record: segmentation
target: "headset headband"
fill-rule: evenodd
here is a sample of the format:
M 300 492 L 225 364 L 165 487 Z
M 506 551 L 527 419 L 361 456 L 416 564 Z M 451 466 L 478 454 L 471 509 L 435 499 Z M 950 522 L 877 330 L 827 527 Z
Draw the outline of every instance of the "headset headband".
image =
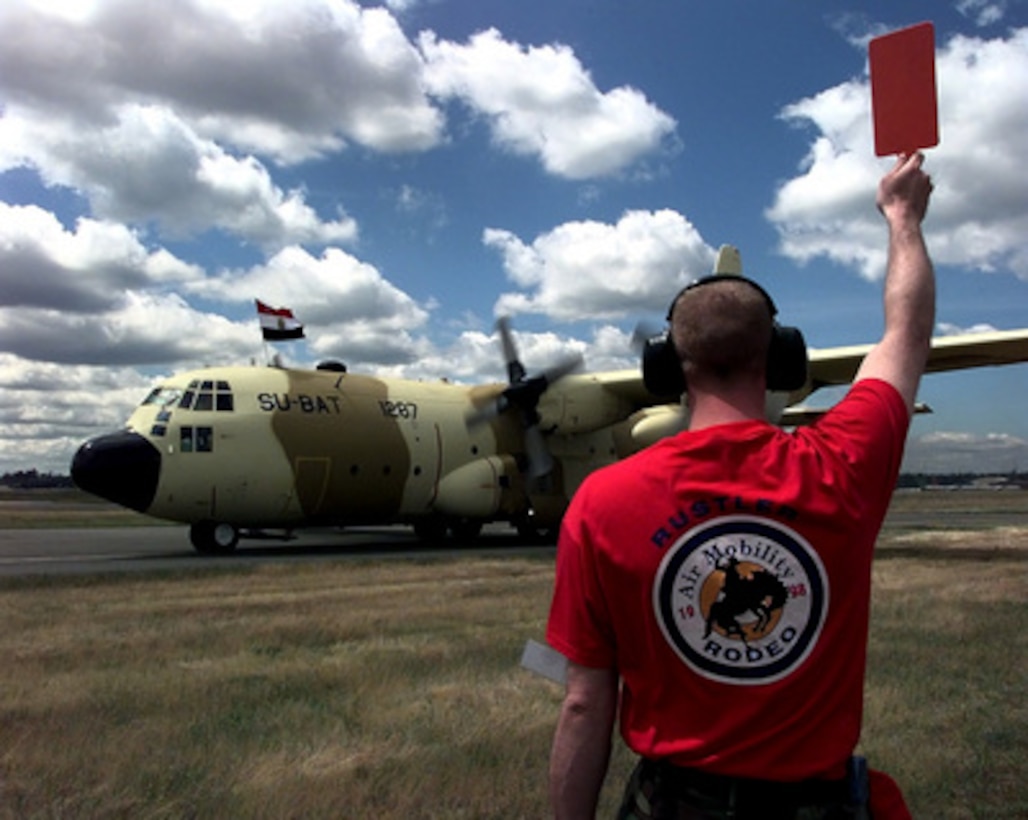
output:
M 772 320 L 777 314 L 777 308 L 773 300 L 766 290 L 754 280 L 740 274 L 712 274 L 693 281 L 682 288 L 672 301 L 667 313 L 666 320 L 671 323 L 674 308 L 681 296 L 690 291 L 708 284 L 722 283 L 728 281 L 741 281 L 756 289 L 763 297 L 768 307 Z
M 677 294 L 668 311 L 667 320 L 671 324 L 673 310 L 679 298 L 689 290 L 709 284 L 725 281 L 729 278 L 745 282 L 757 290 L 765 299 L 772 318 L 772 336 L 768 351 L 766 372 L 768 389 L 775 391 L 790 391 L 799 389 L 807 382 L 808 364 L 806 345 L 799 328 L 780 326 L 775 319 L 777 309 L 769 294 L 756 282 L 740 274 L 721 274 L 706 276 L 689 284 Z M 682 367 L 669 328 L 662 334 L 645 342 L 642 355 L 642 371 L 644 384 L 653 395 L 660 397 L 679 396 L 686 388 Z

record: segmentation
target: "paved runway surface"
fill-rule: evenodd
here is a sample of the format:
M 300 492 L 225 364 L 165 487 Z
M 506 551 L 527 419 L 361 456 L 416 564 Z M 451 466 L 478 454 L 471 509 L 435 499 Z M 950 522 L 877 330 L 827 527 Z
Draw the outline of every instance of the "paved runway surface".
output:
M 409 527 L 354 528 L 345 530 L 326 528 L 300 531 L 292 541 L 243 539 L 234 555 L 220 557 L 199 555 L 192 549 L 185 526 L 161 526 L 96 529 L 0 529 L 0 576 L 89 574 L 134 571 L 177 571 L 216 567 L 238 567 L 274 561 L 286 563 L 388 557 L 402 558 L 451 555 L 552 554 L 553 546 L 528 546 L 521 544 L 513 529 L 504 525 L 489 525 L 476 543 L 445 542 L 435 545 L 422 545 Z M 983 495 L 988 503 L 966 504 L 959 494 L 948 499 L 937 494 L 907 496 L 889 513 L 884 533 L 936 530 L 984 530 L 1001 526 L 1028 527 L 1028 493 L 1000 494 Z
M 422 545 L 409 527 L 354 528 L 349 530 L 317 529 L 302 531 L 292 540 L 242 539 L 236 552 L 228 556 L 203 556 L 196 553 L 189 542 L 188 528 L 176 526 L 154 526 L 99 529 L 0 529 L 0 576 L 88 574 L 126 571 L 185 570 L 214 567 L 237 567 L 260 562 L 303 562 L 374 557 L 440 556 L 454 554 L 545 553 L 554 547 L 530 547 L 519 544 L 513 530 L 506 527 L 487 527 L 480 540 L 474 544 L 443 543 L 438 545 Z

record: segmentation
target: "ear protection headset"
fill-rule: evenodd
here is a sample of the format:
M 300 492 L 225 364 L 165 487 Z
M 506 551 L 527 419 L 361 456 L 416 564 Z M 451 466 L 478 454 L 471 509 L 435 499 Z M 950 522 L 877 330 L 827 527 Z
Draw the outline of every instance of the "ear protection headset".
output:
M 766 302 L 773 321 L 772 334 L 766 365 L 767 389 L 774 391 L 790 391 L 798 389 L 806 383 L 808 362 L 806 344 L 801 332 L 798 328 L 779 325 L 774 319 L 778 311 L 769 294 L 756 282 L 741 275 L 731 274 L 733 280 L 743 281 L 758 290 Z M 687 389 L 680 359 L 669 330 L 646 341 L 642 352 L 642 368 L 644 385 L 654 395 L 664 397 L 679 396 Z M 701 278 L 682 289 L 672 301 L 666 318 L 670 326 L 675 305 L 683 293 L 712 283 L 725 281 L 726 274 L 716 274 Z

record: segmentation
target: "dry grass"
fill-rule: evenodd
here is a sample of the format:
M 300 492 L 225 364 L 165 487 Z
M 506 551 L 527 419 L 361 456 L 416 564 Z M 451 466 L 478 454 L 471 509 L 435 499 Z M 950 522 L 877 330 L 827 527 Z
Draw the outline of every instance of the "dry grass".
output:
M 1028 680 L 1028 609 L 1028 527 L 1007 527 L 984 532 L 922 532 L 885 539 L 875 566 L 871 640 L 864 735 L 870 758 L 901 781 L 918 818 L 1028 818 L 1028 787 L 1023 780 L 1028 752 L 1028 706 L 1025 699 Z
M 291 567 L 267 565 L 251 571 L 5 581 L 0 587 L 0 818 L 236 817 L 531 818 L 546 816 L 545 770 L 560 688 L 517 668 L 523 642 L 542 635 L 552 580 L 552 559 L 515 557 L 448 559 L 438 555 L 420 561 L 364 560 Z M 864 747 L 875 765 L 898 777 L 918 818 L 1028 817 L 1023 761 L 1028 758 L 1028 718 L 1024 700 L 1028 527 L 980 532 L 886 530 L 876 564 Z M 631 761 L 619 748 L 604 792 L 604 816 L 610 816 Z
M 109 527 L 163 525 L 159 520 L 105 501 L 74 488 L 22 490 L 0 487 L 0 529 Z
M 8 661 L 0 673 L 0 802 L 8 816 L 529 817 L 542 813 L 542 768 L 559 691 L 516 667 L 522 642 L 539 629 L 552 582 L 549 562 L 522 560 L 356 565 L 294 569 L 269 567 L 252 573 L 83 584 L 49 584 L 5 591 L 0 600 L 5 629 L 0 652 Z

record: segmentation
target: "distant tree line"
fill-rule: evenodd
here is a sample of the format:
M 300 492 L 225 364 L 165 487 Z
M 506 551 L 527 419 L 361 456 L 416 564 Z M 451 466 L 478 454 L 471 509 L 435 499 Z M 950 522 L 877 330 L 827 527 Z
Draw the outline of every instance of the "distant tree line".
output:
M 955 488 L 969 486 L 980 483 L 985 478 L 994 479 L 994 485 L 1018 487 L 1022 489 L 1028 489 L 1028 472 L 1016 471 L 1004 474 L 985 474 L 964 472 L 945 474 L 913 473 L 900 474 L 897 486 L 901 488 L 949 487 Z
M 64 475 L 52 473 L 41 473 L 36 470 L 10 472 L 0 476 L 0 485 L 18 489 L 62 488 L 73 487 L 74 485 L 70 475 Z
M 897 486 L 904 489 L 932 487 L 960 487 L 969 486 L 979 482 L 986 476 L 976 473 L 961 472 L 946 474 L 908 473 L 902 474 L 899 478 Z M 59 488 L 74 487 L 71 476 L 47 472 L 43 473 L 33 470 L 11 472 L 0 475 L 0 485 L 18 489 Z M 993 476 L 1005 486 L 1013 486 L 1028 490 L 1028 472 L 1015 471 L 1007 474 Z

